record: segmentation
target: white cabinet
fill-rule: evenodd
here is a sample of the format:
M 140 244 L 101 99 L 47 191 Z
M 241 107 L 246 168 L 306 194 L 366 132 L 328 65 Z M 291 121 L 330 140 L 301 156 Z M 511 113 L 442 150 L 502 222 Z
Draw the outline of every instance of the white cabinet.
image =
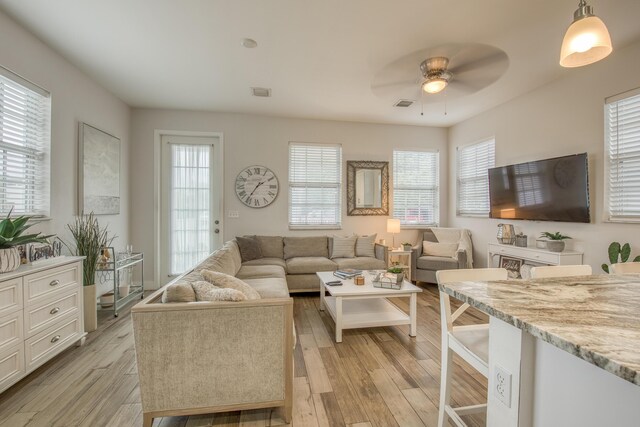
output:
M 578 251 L 566 250 L 562 252 L 553 252 L 543 249 L 532 247 L 519 247 L 512 245 L 508 245 L 496 243 L 488 243 L 488 254 L 487 259 L 488 267 L 493 267 L 498 266 L 500 256 L 506 256 L 523 260 L 526 262 L 537 265 L 578 265 L 583 263 L 583 253 Z
M 65 349 L 79 341 L 82 343 L 85 337 L 83 321 L 82 286 L 82 257 L 65 257 L 44 265 L 32 266 L 23 266 L 13 272 L 0 274 L 0 393 L 14 384 L 38 367 Z

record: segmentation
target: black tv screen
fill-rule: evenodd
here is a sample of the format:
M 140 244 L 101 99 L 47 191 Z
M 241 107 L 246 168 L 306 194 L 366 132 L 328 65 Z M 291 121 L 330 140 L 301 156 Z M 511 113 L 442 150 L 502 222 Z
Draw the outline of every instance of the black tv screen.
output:
M 500 167 L 489 169 L 490 205 L 490 218 L 590 223 L 587 153 L 573 155 Z

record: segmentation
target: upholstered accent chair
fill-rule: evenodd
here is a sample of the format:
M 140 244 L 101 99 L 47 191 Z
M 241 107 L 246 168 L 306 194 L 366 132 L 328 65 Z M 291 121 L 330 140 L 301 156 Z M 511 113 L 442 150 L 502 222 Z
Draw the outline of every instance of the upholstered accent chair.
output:
M 411 263 L 412 273 L 412 280 L 433 283 L 437 283 L 436 272 L 440 270 L 462 269 L 473 268 L 471 232 L 466 229 L 432 227 L 423 231 L 422 238 L 412 249 L 412 259 Z M 457 248 L 451 256 L 436 256 L 423 253 L 423 241 L 435 243 L 457 243 Z

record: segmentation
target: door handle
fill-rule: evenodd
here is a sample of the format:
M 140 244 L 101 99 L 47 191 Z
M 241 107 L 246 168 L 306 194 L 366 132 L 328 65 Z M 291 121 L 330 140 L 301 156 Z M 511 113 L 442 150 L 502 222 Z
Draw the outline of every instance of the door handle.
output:
M 214 233 L 218 234 L 220 230 L 217 228 L 214 230 Z
M 219 224 L 219 220 L 215 220 L 214 222 L 217 226 Z

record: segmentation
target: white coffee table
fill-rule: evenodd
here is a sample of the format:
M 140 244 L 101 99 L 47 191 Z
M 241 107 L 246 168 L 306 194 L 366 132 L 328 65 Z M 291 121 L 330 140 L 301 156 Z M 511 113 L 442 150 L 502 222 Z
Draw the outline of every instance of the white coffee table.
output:
M 417 314 L 417 292 L 423 292 L 420 288 L 405 280 L 400 290 L 387 289 L 374 287 L 372 283 L 373 276 L 365 272 L 365 285 L 355 285 L 353 279 L 342 280 L 343 286 L 327 286 L 326 283 L 335 280 L 340 280 L 331 272 L 318 272 L 317 275 L 321 281 L 320 300 L 320 310 L 327 310 L 335 322 L 335 342 L 342 342 L 342 330 L 347 329 L 402 325 L 410 325 L 410 336 L 415 337 L 417 332 L 416 318 Z M 410 297 L 410 308 L 409 315 L 386 299 L 390 297 Z M 326 290 L 330 296 L 325 296 Z

